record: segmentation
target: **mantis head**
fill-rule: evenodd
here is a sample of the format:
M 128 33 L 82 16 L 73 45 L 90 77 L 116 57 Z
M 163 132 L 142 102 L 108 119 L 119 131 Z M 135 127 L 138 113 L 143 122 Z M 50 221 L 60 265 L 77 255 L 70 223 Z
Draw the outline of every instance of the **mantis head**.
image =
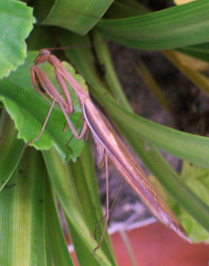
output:
M 37 57 L 34 62 L 35 62 L 36 65 L 40 64 L 46 61 L 47 61 L 50 56 L 50 51 L 47 49 L 41 49 L 39 52 L 38 56 Z

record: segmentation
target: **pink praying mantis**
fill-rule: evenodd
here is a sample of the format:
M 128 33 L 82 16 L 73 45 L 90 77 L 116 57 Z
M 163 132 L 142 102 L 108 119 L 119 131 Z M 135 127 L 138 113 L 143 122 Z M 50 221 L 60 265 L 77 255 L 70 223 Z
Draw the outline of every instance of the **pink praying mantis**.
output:
M 162 198 L 147 178 L 145 174 L 127 148 L 117 134 L 111 125 L 105 117 L 92 101 L 89 95 L 68 71 L 63 66 L 56 56 L 52 55 L 48 49 L 41 49 L 35 63 L 31 68 L 31 78 L 34 89 L 40 94 L 47 99 L 43 92 L 44 91 L 53 101 L 46 119 L 41 131 L 37 138 L 29 142 L 28 144 L 37 140 L 43 132 L 53 107 L 56 102 L 59 105 L 74 136 L 78 140 L 84 137 L 90 129 L 97 148 L 97 165 L 105 164 L 106 172 L 106 185 L 107 193 L 105 223 L 99 243 L 94 252 L 98 249 L 102 241 L 108 221 L 109 215 L 108 182 L 108 160 L 110 160 L 125 180 L 135 191 L 139 197 L 157 219 L 169 228 L 173 230 L 184 239 L 191 242 L 186 233 L 183 227 L 164 200 Z M 70 84 L 76 95 L 81 107 L 83 122 L 82 127 L 79 134 L 70 119 L 70 114 L 74 112 L 73 104 L 70 93 L 67 87 L 66 82 Z M 38 65 L 46 61 L 49 62 L 54 68 L 57 81 L 62 91 L 63 97 L 58 91 L 47 76 Z

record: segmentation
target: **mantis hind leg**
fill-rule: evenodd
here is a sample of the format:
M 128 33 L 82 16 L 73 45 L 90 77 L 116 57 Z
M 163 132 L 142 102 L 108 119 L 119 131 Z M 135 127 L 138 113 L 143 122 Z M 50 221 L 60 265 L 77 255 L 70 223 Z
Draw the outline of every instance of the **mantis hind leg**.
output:
M 124 181 L 124 179 L 122 179 L 116 192 L 115 196 L 111 205 L 109 209 L 109 213 L 111 212 L 113 208 L 118 195 L 122 185 Z M 94 233 L 94 237 L 96 240 L 96 232 L 98 228 L 102 221 L 106 218 L 106 213 L 96 226 Z
M 109 215 L 109 214 L 113 207 L 119 192 L 124 180 L 122 179 L 118 188 L 115 196 L 110 208 L 109 207 L 109 184 L 108 167 L 108 157 L 106 153 L 104 151 L 105 162 L 106 180 L 106 213 L 100 221 L 96 226 L 94 233 L 94 237 L 96 238 L 96 232 L 98 227 L 104 219 L 105 221 L 105 223 L 103 228 L 102 235 L 101 235 L 99 243 L 96 248 L 95 247 L 93 254 L 99 248 L 102 242 L 105 232 L 106 229 L 108 225 Z
M 104 216 L 105 218 L 105 222 L 101 237 L 100 236 L 100 240 L 97 246 L 94 250 L 93 253 L 95 253 L 95 252 L 100 246 L 104 236 L 106 228 L 107 228 L 109 217 L 109 190 L 108 173 L 108 158 L 106 153 L 104 154 L 105 158 L 105 162 L 106 178 L 106 215 Z

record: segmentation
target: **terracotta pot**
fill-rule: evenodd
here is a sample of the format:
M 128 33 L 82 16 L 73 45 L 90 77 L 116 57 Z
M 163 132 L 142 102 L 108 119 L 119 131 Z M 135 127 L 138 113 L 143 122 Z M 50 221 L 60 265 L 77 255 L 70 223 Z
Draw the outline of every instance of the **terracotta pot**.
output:
M 185 241 L 172 231 L 166 228 L 161 224 L 156 222 L 156 223 L 143 227 L 132 230 L 127 232 L 128 237 L 130 241 L 138 266 L 162 266 L 166 265 L 173 266 L 207 266 L 209 259 L 209 245 L 201 244 L 190 244 Z M 126 250 L 123 242 L 118 232 L 111 237 L 114 249 L 119 266 L 132 266 Z
M 137 264 L 137 266 L 182 266 L 207 266 L 209 261 L 209 245 L 201 244 L 190 244 L 185 241 L 172 231 L 166 228 L 160 223 L 157 222 L 150 225 L 131 230 L 126 232 L 132 247 Z M 127 250 L 123 241 L 120 234 L 118 232 L 110 236 L 113 246 L 117 261 L 119 266 L 132 266 Z M 75 254 L 72 254 L 75 261 Z

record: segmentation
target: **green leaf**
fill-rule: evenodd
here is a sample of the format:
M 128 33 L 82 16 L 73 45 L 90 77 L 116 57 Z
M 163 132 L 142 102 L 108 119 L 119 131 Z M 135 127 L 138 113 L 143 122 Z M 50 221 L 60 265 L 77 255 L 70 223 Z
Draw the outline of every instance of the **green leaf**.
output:
M 87 33 L 98 21 L 101 18 L 113 1 L 114 0 L 105 0 L 101 1 L 93 0 L 81 0 L 77 1 L 71 0 L 57 0 L 53 5 L 52 1 L 44 3 L 40 0 L 36 2 L 35 10 L 35 14 L 39 21 L 44 25 L 49 25 L 58 26 L 72 31 L 82 35 Z
M 0 232 L 1 236 L 0 249 L 0 265 L 12 265 L 16 266 L 23 265 L 31 266 L 38 265 L 42 266 L 46 265 L 46 257 L 45 250 L 46 246 L 45 241 L 44 207 L 43 202 L 43 184 L 45 176 L 45 169 L 41 155 L 32 148 L 27 148 L 20 163 L 7 184 L 0 193 Z
M 181 159 L 183 159 L 198 165 L 208 168 L 209 144 L 209 139 L 205 137 L 199 136 L 192 134 L 183 132 L 155 123 L 144 118 L 131 113 L 127 111 L 122 107 L 114 100 L 101 92 L 97 91 L 97 96 L 103 99 L 103 104 L 105 105 L 109 115 L 119 124 L 123 124 L 131 132 L 133 132 L 144 140 L 148 142 L 153 144 L 159 148 Z
M 145 14 L 150 12 L 151 11 L 147 7 L 142 4 L 139 3 L 134 0 L 130 0 L 126 1 L 115 0 L 112 4 L 108 10 L 105 15 L 106 18 L 122 18 L 135 16 Z
M 109 87 L 111 92 L 118 101 L 128 110 L 132 110 L 130 104 L 127 99 L 125 95 L 122 87 L 114 69 L 112 59 L 108 50 L 108 47 L 105 41 L 105 40 L 98 30 L 93 30 L 92 33 L 92 38 L 95 43 L 96 44 L 103 44 L 101 45 L 96 45 L 94 48 L 96 52 L 99 62 L 100 66 L 103 66 L 105 71 L 104 70 L 104 75 L 102 75 L 103 82 L 105 80 Z
M 79 157 L 75 163 L 70 162 L 73 180 L 77 193 L 82 210 L 87 222 L 91 232 L 94 233 L 96 226 L 102 218 L 103 216 L 98 190 L 94 165 L 91 148 L 90 145 L 91 145 L 90 140 L 85 146 L 82 152 L 81 157 Z M 69 222 L 68 222 L 71 238 L 73 242 L 78 261 L 82 265 L 97 265 L 93 256 L 92 258 L 92 252 L 89 253 L 89 250 L 85 249 L 81 251 L 80 245 L 79 236 Z M 109 237 L 106 231 L 102 243 L 100 247 L 112 263 L 112 265 L 116 265 Z M 97 229 L 97 238 L 99 241 L 103 228 L 103 222 Z M 86 255 L 83 254 L 84 250 Z
M 15 122 L 15 125 L 19 132 L 18 138 L 24 139 L 25 142 L 31 141 L 37 137 L 40 132 L 49 111 L 51 104 L 34 90 L 32 86 L 30 74 L 30 68 L 34 59 L 37 55 L 37 53 L 33 52 L 28 56 L 24 65 L 18 68 L 18 70 L 10 75 L 9 78 L 5 78 L 0 81 L 0 99 L 2 99 L 7 110 L 10 115 Z M 44 131 L 39 140 L 30 145 L 33 146 L 37 149 L 50 149 L 54 145 L 61 155 L 63 161 L 68 161 L 71 157 L 74 161 L 79 156 L 83 146 L 83 140 L 78 141 L 74 137 L 70 143 L 70 150 L 66 145 L 72 136 L 71 130 L 68 127 L 64 133 L 64 129 L 66 122 L 65 118 L 61 110 L 56 107 L 54 107 L 49 120 Z M 81 113 L 79 105 L 75 103 L 75 113 L 71 115 L 71 119 L 76 128 L 81 115 Z M 55 82 L 55 76 L 53 67 L 46 63 L 44 69 L 50 78 L 53 77 Z M 74 69 L 69 66 L 69 70 L 78 80 L 83 86 L 84 80 L 78 75 L 76 75 Z M 80 130 L 79 126 L 78 130 Z
M 45 197 L 44 201 L 45 205 L 46 229 L 48 233 L 48 239 L 51 250 L 49 251 L 52 255 L 54 264 L 55 266 L 66 265 L 73 266 L 74 264 L 70 255 L 68 248 L 62 229 L 60 222 L 59 217 L 56 200 L 56 197 L 51 185 L 50 184 L 46 178 L 45 180 Z
M 182 170 L 181 174 L 181 178 L 200 199 L 208 205 L 209 205 L 209 170 L 204 168 L 199 167 L 195 165 L 192 165 L 184 161 Z M 200 243 L 200 242 L 209 243 L 209 232 L 207 231 L 202 227 L 182 208 L 168 196 L 167 197 L 169 202 L 174 211 L 177 210 L 176 214 L 186 229 L 188 233 L 188 236 L 193 242 Z
M 190 56 L 192 56 L 196 58 L 204 61 L 209 62 L 209 43 L 204 43 L 202 44 L 201 44 L 190 46 L 185 47 L 176 49 L 176 50 L 186 54 Z
M 23 140 L 18 140 L 17 137 L 17 133 L 18 133 L 14 126 L 14 123 L 6 112 L 4 108 L 1 113 L 0 122 L 0 175 L 0 190 L 3 188 L 8 181 L 14 171 L 22 156 L 25 146 L 25 144 Z
M 3 0 L 5 1 L 0 1 L 0 33 L 1 37 L 0 48 L 0 66 L 1 64 L 0 73 L 0 78 L 5 77 L 3 76 L 8 76 L 10 72 L 15 70 L 18 66 L 23 64 L 26 56 L 26 44 L 24 40 L 26 39 L 32 29 L 33 25 L 32 24 L 36 21 L 32 15 L 32 8 L 26 6 L 26 4 L 19 1 L 7 1 Z
M 209 4 L 208 0 L 200 0 L 178 6 L 175 6 L 167 9 L 144 15 L 127 18 L 107 20 L 107 21 L 100 20 L 97 25 L 103 32 L 105 36 L 109 36 L 109 28 L 111 28 L 111 34 L 110 39 L 116 42 L 136 49 L 155 50 L 172 49 L 190 45 L 197 44 L 209 41 L 208 31 L 209 23 L 209 19 L 208 15 L 209 11 Z
M 54 32 L 52 31 L 52 27 L 35 24 L 34 27 L 33 31 L 30 34 L 26 41 L 27 43 L 27 47 L 28 51 L 38 51 L 44 48 L 49 47 L 54 47 L 57 45 L 55 35 L 54 37 Z
M 59 156 L 54 149 L 47 151 L 43 151 L 43 155 L 52 184 L 58 197 L 64 211 L 74 228 L 76 230 L 83 242 L 92 254 L 94 249 L 97 245 L 97 242 L 93 238 L 85 219 L 82 210 L 72 179 L 71 174 L 67 165 L 62 163 Z M 100 248 L 94 255 L 97 262 L 101 265 L 112 265 Z
M 89 250 L 82 240 L 82 239 L 79 234 L 74 228 L 72 224 L 70 222 L 67 216 L 66 219 L 66 220 L 68 228 L 70 234 L 70 238 L 73 244 L 74 249 L 78 263 L 83 266 L 87 266 L 91 265 L 98 266 L 100 265 L 97 261 L 95 257 L 93 255 L 92 251 Z

